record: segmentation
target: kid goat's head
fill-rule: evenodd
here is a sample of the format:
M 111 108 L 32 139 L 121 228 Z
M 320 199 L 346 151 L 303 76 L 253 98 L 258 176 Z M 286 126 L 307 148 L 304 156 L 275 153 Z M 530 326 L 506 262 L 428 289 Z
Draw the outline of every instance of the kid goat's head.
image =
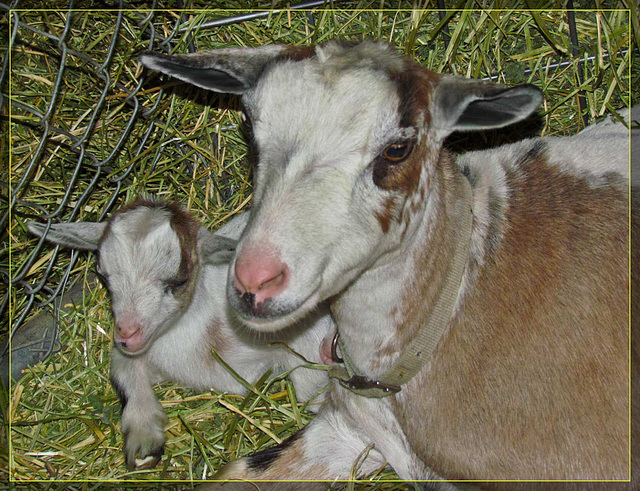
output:
M 430 207 L 430 192 L 439 185 L 435 177 L 443 139 L 453 131 L 501 127 L 527 117 L 541 101 L 540 91 L 529 85 L 511 88 L 433 73 L 381 43 L 366 42 L 352 47 L 333 42 L 323 46 L 304 48 L 271 46 L 249 49 L 226 49 L 180 56 L 146 53 L 140 57 L 143 65 L 212 91 L 241 94 L 246 127 L 254 163 L 255 187 L 252 216 L 239 245 L 229 273 L 228 295 L 231 304 L 249 326 L 265 330 L 278 329 L 295 321 L 322 301 L 341 291 L 364 270 L 401 251 L 403 243 Z
M 98 273 L 109 290 L 115 324 L 114 343 L 123 353 L 134 355 L 143 353 L 158 336 L 167 330 L 188 307 L 192 299 L 198 276 L 198 268 L 204 264 L 226 263 L 230 260 L 235 241 L 211 234 L 177 204 L 161 201 L 142 200 L 121 209 L 105 222 L 81 222 L 46 225 L 34 222 L 28 222 L 28 228 L 34 235 L 45 236 L 46 240 L 68 248 L 98 251 Z

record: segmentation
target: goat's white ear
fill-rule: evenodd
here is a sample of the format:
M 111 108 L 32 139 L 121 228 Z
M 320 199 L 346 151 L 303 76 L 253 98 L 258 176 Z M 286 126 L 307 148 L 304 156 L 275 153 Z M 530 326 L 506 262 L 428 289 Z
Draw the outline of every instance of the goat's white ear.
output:
M 282 52 L 283 47 L 275 44 L 254 48 L 228 48 L 182 55 L 169 55 L 153 52 L 147 52 L 140 55 L 139 60 L 145 67 L 161 72 L 202 88 L 222 93 L 241 94 L 253 86 L 266 65 Z
M 542 100 L 542 92 L 534 86 L 529 84 L 516 86 L 511 88 L 491 83 L 451 76 L 444 76 L 437 87 L 434 96 L 432 110 L 432 124 L 439 136 L 444 137 L 455 131 L 461 131 L 491 129 L 503 127 L 521 120 L 527 117 L 536 110 Z
M 212 233 L 203 227 L 198 230 L 198 252 L 200 260 L 204 264 L 216 265 L 221 264 L 227 264 L 232 260 L 235 250 L 238 241 Z
M 238 240 L 242 234 L 243 231 L 249 219 L 250 215 L 250 210 L 233 216 L 228 222 L 223 225 L 216 231 L 216 235 Z
M 41 237 L 45 234 L 45 240 L 64 247 L 83 250 L 97 250 L 107 225 L 105 222 L 81 222 L 52 224 L 47 232 L 47 225 L 37 222 L 28 222 L 27 227 L 30 232 L 35 235 Z

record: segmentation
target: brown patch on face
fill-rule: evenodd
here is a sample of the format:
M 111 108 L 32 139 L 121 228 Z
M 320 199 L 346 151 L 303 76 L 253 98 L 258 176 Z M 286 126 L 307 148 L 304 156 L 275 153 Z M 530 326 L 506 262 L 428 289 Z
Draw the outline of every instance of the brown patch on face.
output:
M 393 210 L 395 206 L 394 200 L 390 197 L 385 199 L 382 211 L 377 211 L 375 214 L 378 221 L 384 234 L 388 232 L 391 221 L 393 217 Z
M 170 225 L 177 234 L 180 246 L 181 254 L 181 258 L 176 279 L 180 283 L 186 281 L 183 285 L 174 290 L 174 296 L 186 307 L 190 301 L 194 290 L 197 278 L 198 259 L 197 254 L 197 236 L 200 226 L 199 222 L 178 204 L 172 202 L 168 202 L 164 205 L 171 213 Z
M 315 56 L 315 46 L 296 46 L 286 45 L 280 55 L 276 59 L 279 61 L 288 60 L 295 61 L 299 61 L 310 58 Z
M 405 60 L 405 70 L 391 73 L 390 78 L 396 85 L 400 102 L 399 108 L 400 118 L 400 126 L 404 128 L 415 128 L 422 130 L 430 125 L 430 114 L 428 110 L 432 94 L 440 76 L 410 60 Z M 380 189 L 400 191 L 407 196 L 415 192 L 420 181 L 421 170 L 426 159 L 430 156 L 426 146 L 426 139 L 414 142 L 414 147 L 410 156 L 402 162 L 395 164 L 379 156 L 374 164 L 374 182 Z
M 413 146 L 411 152 L 405 160 L 395 163 L 390 161 L 379 155 L 373 163 L 373 182 L 380 189 L 399 192 L 405 197 L 404 201 L 386 201 L 382 212 L 375 213 L 385 234 L 388 230 L 392 219 L 405 222 L 404 233 L 409 220 L 407 213 L 415 214 L 422 206 L 426 192 L 420 185 L 422 169 L 430 159 L 436 158 L 433 149 L 428 148 L 428 140 L 419 134 L 410 142 Z M 430 124 L 430 117 L 428 107 L 432 93 L 440 76 L 409 60 L 405 60 L 406 66 L 404 71 L 390 74 L 391 79 L 396 85 L 400 101 L 399 111 L 400 115 L 400 126 L 404 128 L 414 128 L 420 133 Z M 410 210 L 403 210 L 408 202 Z M 394 211 L 393 204 L 398 209 Z

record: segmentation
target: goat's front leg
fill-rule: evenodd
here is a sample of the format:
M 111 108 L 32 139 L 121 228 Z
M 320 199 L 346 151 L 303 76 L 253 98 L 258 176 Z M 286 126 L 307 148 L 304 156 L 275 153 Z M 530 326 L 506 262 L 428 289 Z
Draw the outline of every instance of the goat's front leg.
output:
M 217 480 L 238 480 L 247 481 L 280 480 L 322 480 L 328 483 L 315 482 L 263 482 L 252 484 L 248 482 L 207 483 L 197 488 L 202 491 L 219 489 L 233 491 L 245 489 L 254 491 L 258 489 L 271 491 L 280 490 L 325 490 L 330 483 L 337 479 L 349 479 L 350 475 L 363 476 L 371 474 L 385 464 L 385 460 L 380 453 L 363 441 L 355 428 L 347 423 L 343 415 L 329 406 L 324 406 L 316 418 L 302 430 L 277 446 L 233 462 L 222 468 L 212 479 Z
M 162 408 L 155 396 L 146 360 L 144 357 L 131 358 L 124 355 L 114 348 L 112 352 L 111 367 L 111 381 L 117 393 L 122 405 L 121 428 L 125 442 L 125 458 L 128 471 L 155 467 L 162 456 L 165 439 L 164 426 L 166 422 L 166 417 Z

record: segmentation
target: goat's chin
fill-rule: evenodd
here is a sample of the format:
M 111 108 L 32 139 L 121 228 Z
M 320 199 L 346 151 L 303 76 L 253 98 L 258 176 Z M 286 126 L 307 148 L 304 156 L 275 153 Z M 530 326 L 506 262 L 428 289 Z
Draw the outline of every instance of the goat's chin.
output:
M 138 346 L 130 347 L 126 347 L 121 344 L 116 342 L 116 346 L 119 351 L 123 354 L 129 357 L 135 357 L 143 355 L 148 349 L 151 343 L 147 341 L 143 344 Z
M 286 315 L 268 319 L 262 318 L 249 318 L 239 317 L 243 325 L 248 328 L 256 331 L 269 332 L 273 332 L 284 329 L 298 321 L 305 314 L 299 315 L 286 314 Z
M 259 317 L 253 316 L 248 312 L 236 311 L 236 315 L 243 325 L 248 328 L 256 331 L 267 332 L 272 332 L 284 329 L 296 323 L 302 319 L 313 310 L 315 309 L 319 302 L 319 298 L 315 292 L 304 301 L 293 308 L 283 311 L 281 308 L 271 315 L 264 315 Z

